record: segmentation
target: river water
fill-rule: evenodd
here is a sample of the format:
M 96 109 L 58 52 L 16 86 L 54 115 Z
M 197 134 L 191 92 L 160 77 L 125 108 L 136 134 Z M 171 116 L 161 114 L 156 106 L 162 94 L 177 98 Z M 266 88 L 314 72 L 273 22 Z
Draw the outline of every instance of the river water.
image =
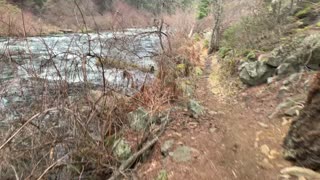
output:
M 104 70 L 104 75 L 108 87 L 119 89 L 126 93 L 134 92 L 130 85 L 133 81 L 136 86 L 141 86 L 145 81 L 153 79 L 153 73 L 139 71 L 139 68 L 147 69 L 156 66 L 152 58 L 157 51 L 159 42 L 157 36 L 151 33 L 155 29 L 128 29 L 122 32 L 109 32 L 82 34 L 78 33 L 72 34 L 56 35 L 44 37 L 29 37 L 25 39 L 5 38 L 0 39 L 0 108 L 5 109 L 9 105 L 26 102 L 31 99 L 28 94 L 29 91 L 34 91 L 35 85 L 35 81 L 44 80 L 50 82 L 64 81 L 71 87 L 81 86 L 85 82 L 96 88 L 101 88 L 103 84 L 103 71 L 101 67 L 98 63 L 97 57 L 102 57 L 116 61 L 124 62 L 138 68 L 136 69 L 132 68 L 125 70 L 133 76 L 131 82 L 123 78 L 124 68 L 115 68 L 111 66 L 106 66 Z

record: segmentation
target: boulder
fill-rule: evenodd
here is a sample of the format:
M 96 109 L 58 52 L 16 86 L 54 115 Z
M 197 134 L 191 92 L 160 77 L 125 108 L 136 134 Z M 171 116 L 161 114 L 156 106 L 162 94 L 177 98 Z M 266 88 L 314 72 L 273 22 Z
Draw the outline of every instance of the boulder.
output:
M 319 38 L 320 40 L 320 34 L 314 34 L 309 36 L 304 39 L 302 45 L 303 43 L 303 52 L 301 53 L 305 53 L 307 58 L 305 63 L 308 64 L 315 64 L 319 65 L 320 63 L 320 43 Z
M 275 70 L 275 69 L 269 66 L 263 62 L 259 61 L 254 61 L 256 62 L 248 62 L 243 64 L 240 70 L 240 78 L 242 82 L 251 86 L 259 85 L 268 81 L 266 80 L 273 75 Z
M 240 71 L 240 79 L 246 84 L 253 86 L 261 84 L 267 82 L 268 78 L 273 76 L 275 71 L 280 78 L 300 71 L 306 64 L 309 68 L 317 70 L 320 69 L 320 34 L 313 34 L 306 36 L 300 36 L 293 39 L 289 41 L 289 43 L 284 44 L 276 48 L 270 53 L 260 55 L 257 62 L 246 62 L 240 65 L 239 69 Z
M 268 56 L 270 57 L 264 57 L 263 61 L 268 65 L 273 67 L 277 67 L 281 64 L 283 59 L 281 58 L 283 57 L 272 56 Z
M 148 112 L 144 109 L 142 108 L 138 108 L 138 109 L 128 114 L 128 118 L 130 125 L 131 128 L 136 131 L 141 131 L 143 130 L 147 127 L 150 122 L 149 122 L 151 119 Z
M 131 153 L 131 148 L 127 141 L 121 138 L 116 141 L 115 142 L 113 146 L 113 152 L 115 156 L 121 160 L 125 160 L 130 157 Z
M 172 156 L 173 160 L 177 162 L 186 162 L 191 160 L 192 158 L 192 148 L 186 146 L 182 146 L 180 147 L 179 147 L 174 151 L 170 153 L 170 156 Z
M 188 104 L 188 108 L 190 112 L 191 111 L 193 117 L 196 118 L 200 116 L 198 115 L 202 115 L 204 112 L 204 108 L 196 101 L 191 99 Z
M 320 96 L 319 91 L 314 97 L 311 104 L 305 106 L 305 107 L 300 113 L 299 117 L 293 121 L 291 125 L 288 133 L 285 138 L 283 145 L 284 149 L 284 155 L 285 159 L 292 161 L 296 165 L 308 168 L 315 170 L 320 170 L 320 109 Z
M 278 67 L 276 71 L 277 75 L 282 76 L 284 76 L 292 74 L 298 72 L 300 68 L 299 66 L 294 66 L 294 64 L 286 63 L 284 63 L 279 66 Z
M 168 140 L 164 142 L 161 146 L 161 153 L 165 156 L 167 156 L 169 152 L 169 151 L 172 147 L 174 143 L 174 140 L 170 139 L 172 140 Z

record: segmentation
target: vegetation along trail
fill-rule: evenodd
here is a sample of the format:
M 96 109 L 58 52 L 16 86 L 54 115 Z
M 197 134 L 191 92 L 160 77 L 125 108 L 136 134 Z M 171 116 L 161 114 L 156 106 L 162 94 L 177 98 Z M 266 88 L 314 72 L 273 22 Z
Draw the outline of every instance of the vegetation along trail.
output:
M 22 179 L 31 180 L 35 179 L 64 180 L 74 179 L 85 180 L 116 180 L 120 179 L 175 180 L 320 180 L 320 0 L 79 0 L 0 0 L 0 180 Z

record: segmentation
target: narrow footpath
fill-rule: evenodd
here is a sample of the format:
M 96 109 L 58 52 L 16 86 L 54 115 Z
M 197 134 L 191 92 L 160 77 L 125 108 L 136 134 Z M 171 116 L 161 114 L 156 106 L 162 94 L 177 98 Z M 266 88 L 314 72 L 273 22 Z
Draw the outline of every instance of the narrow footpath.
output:
M 280 170 L 291 165 L 282 158 L 281 151 L 282 140 L 290 123 L 284 123 L 280 118 L 271 120 L 267 118 L 274 110 L 277 103 L 274 93 L 266 91 L 266 87 L 251 88 L 234 97 L 223 98 L 223 96 L 212 93 L 213 89 L 220 85 L 209 82 L 210 74 L 219 68 L 219 64 L 215 59 L 207 58 L 205 72 L 197 83 L 196 98 L 205 109 L 206 113 L 198 119 L 192 120 L 182 117 L 178 121 L 176 119 L 159 142 L 162 144 L 169 140 L 174 140 L 174 147 L 184 146 L 191 147 L 192 158 L 186 161 L 180 162 L 175 161 L 172 157 L 164 158 L 156 155 L 145 165 L 140 170 L 139 174 L 141 179 L 155 179 L 161 170 L 165 170 L 169 180 L 231 180 L 235 179 L 240 180 L 271 180 L 283 179 L 280 175 Z

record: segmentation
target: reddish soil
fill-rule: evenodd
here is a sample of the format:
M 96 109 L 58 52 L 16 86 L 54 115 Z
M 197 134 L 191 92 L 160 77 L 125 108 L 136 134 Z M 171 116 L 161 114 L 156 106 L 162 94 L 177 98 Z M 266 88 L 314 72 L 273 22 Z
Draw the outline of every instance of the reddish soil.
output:
M 206 114 L 197 119 L 190 118 L 186 112 L 179 112 L 175 115 L 175 119 L 157 145 L 155 151 L 149 161 L 137 168 L 140 179 L 155 179 L 161 170 L 167 170 L 169 180 L 229 180 L 235 179 L 240 180 L 264 180 L 282 179 L 279 172 L 283 168 L 291 165 L 283 159 L 281 153 L 282 149 L 281 145 L 290 123 L 283 124 L 283 119 L 277 118 L 271 120 L 267 118 L 274 110 L 281 100 L 277 97 L 278 87 L 265 85 L 247 89 L 236 97 L 222 98 L 211 93 L 208 81 L 206 75 L 197 82 L 196 98 L 206 109 Z M 177 163 L 169 156 L 165 159 L 160 152 L 160 144 L 169 139 L 173 139 L 175 143 L 174 147 L 185 145 L 195 149 L 191 161 L 184 163 Z M 261 147 L 263 146 L 269 148 L 271 153 L 267 154 L 262 152 Z

